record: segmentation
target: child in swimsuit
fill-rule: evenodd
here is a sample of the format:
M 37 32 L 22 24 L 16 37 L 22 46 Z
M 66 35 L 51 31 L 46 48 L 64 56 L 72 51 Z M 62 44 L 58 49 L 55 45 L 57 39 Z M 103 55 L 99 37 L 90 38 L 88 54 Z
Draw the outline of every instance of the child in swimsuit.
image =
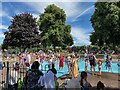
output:
M 101 75 L 101 71 L 102 61 L 100 60 L 99 59 L 98 64 L 99 75 Z
M 87 73 L 88 67 L 88 59 L 85 59 L 85 70 Z
M 105 65 L 107 71 L 108 65 L 108 59 L 106 59 L 106 64 Z
M 108 61 L 108 73 L 111 69 L 112 72 L 112 59 L 111 57 Z

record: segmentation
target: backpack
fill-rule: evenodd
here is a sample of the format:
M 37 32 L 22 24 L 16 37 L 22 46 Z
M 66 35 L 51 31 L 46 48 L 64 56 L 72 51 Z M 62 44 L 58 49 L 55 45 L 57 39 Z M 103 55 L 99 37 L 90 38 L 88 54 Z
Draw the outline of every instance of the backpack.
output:
M 21 90 L 23 83 L 23 81 L 20 77 L 17 82 L 17 86 L 18 86 L 17 90 Z
M 43 75 L 43 73 L 38 70 L 34 71 L 29 71 L 27 72 L 25 82 L 24 87 L 28 89 L 27 90 L 31 89 L 34 90 L 34 89 L 37 90 L 38 89 L 39 90 L 40 89 L 38 85 L 38 83 L 39 77 Z
M 59 84 L 57 80 L 55 80 L 55 86 L 56 90 L 60 89 L 59 88 Z
M 94 56 L 90 56 L 89 59 L 90 60 L 95 60 Z

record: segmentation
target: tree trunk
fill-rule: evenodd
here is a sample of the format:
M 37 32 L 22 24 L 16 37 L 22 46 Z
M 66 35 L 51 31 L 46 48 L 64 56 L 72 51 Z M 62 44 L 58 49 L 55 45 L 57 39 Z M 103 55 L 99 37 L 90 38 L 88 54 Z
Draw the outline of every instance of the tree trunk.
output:
M 23 52 L 27 51 L 26 50 L 25 46 L 23 49 Z
M 113 41 L 113 50 L 115 50 L 115 43 Z
M 55 50 L 56 45 L 55 47 L 53 44 L 53 49 Z

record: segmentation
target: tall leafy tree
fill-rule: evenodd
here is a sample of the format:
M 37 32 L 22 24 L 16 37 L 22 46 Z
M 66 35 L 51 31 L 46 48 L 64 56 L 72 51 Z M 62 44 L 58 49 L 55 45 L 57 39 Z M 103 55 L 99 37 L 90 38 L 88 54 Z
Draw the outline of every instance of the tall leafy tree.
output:
M 36 22 L 36 18 L 33 17 L 32 14 L 27 13 L 23 13 L 21 14 L 15 15 L 11 21 L 11 25 L 8 27 L 9 31 L 5 32 L 5 38 L 3 44 L 9 46 L 22 48 L 24 49 L 32 47 L 39 45 L 40 41 L 39 31 L 38 30 Z
M 65 25 L 66 17 L 66 15 L 63 9 L 61 9 L 55 5 L 54 4 L 50 4 L 52 5 L 47 6 L 47 9 L 46 7 L 44 13 L 40 15 L 40 17 L 38 21 L 39 29 L 41 33 L 40 35 L 42 39 L 42 44 L 45 48 L 47 46 L 51 46 L 51 45 L 55 48 L 57 46 L 65 47 L 66 46 L 71 46 L 73 43 L 73 39 L 71 33 L 70 35 L 71 30 L 71 26 L 69 25 Z
M 100 46 L 104 45 L 105 44 L 106 44 L 113 47 L 114 49 L 114 47 L 119 45 L 120 43 L 120 18 L 119 20 L 120 14 L 120 2 L 96 2 L 95 5 L 95 11 L 91 18 L 91 22 L 94 29 L 94 31 L 90 37 L 90 39 L 93 45 L 94 44 L 96 43 Z

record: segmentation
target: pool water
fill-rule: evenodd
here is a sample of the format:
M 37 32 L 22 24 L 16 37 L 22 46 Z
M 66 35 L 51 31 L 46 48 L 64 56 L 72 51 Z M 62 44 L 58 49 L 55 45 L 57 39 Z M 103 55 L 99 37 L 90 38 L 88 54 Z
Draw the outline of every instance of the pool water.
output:
M 64 63 L 64 66 L 62 70 L 59 70 L 59 60 L 56 60 L 55 67 L 57 71 L 57 75 L 55 76 L 59 77 L 65 74 L 68 74 L 68 68 L 66 63 Z M 118 67 L 117 63 L 113 62 L 112 65 L 112 70 L 110 71 L 109 72 L 114 73 L 120 73 L 119 71 L 120 69 L 120 67 Z M 86 70 L 84 69 L 85 65 L 84 60 L 80 60 L 78 63 L 79 71 L 80 72 Z M 48 67 L 47 66 L 49 66 L 45 64 L 48 64 L 47 61 L 45 61 L 41 64 L 43 65 L 39 67 L 40 70 L 43 69 L 43 71 L 41 72 L 45 73 L 48 69 Z M 100 71 L 104 72 L 108 72 L 108 70 L 108 68 L 106 71 L 105 62 L 103 62 L 102 65 L 102 70 Z M 90 71 L 90 66 L 88 62 L 88 71 Z M 98 71 L 98 65 L 96 65 L 96 71 Z M 44 71 L 45 69 L 45 67 L 46 65 L 46 71 Z

